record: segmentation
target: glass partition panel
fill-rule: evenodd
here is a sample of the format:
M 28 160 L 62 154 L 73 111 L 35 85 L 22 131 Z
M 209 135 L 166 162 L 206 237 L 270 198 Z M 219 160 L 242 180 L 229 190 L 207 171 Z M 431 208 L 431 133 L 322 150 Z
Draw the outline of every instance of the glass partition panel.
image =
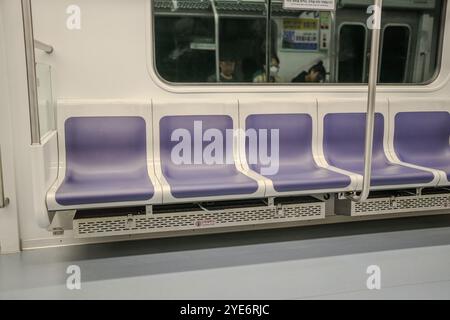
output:
M 384 83 L 401 83 L 405 81 L 407 65 L 409 57 L 410 41 L 410 30 L 408 26 L 395 25 L 389 26 L 388 24 L 383 31 L 382 52 L 380 70 L 380 78 L 379 82 Z
M 45 64 L 37 63 L 36 66 L 37 90 L 39 114 L 40 134 L 41 138 L 51 131 L 55 130 L 55 113 L 53 97 L 52 89 L 51 68 L 50 66 Z
M 337 78 L 340 83 L 361 83 L 365 80 L 366 68 L 365 60 L 366 62 L 367 42 L 367 28 L 362 24 L 343 24 L 339 30 L 339 45 L 338 76 Z

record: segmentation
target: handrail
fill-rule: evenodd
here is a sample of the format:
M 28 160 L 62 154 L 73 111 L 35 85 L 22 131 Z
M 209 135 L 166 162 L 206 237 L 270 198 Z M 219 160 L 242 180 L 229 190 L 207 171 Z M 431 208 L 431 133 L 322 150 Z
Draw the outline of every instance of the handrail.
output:
M 363 181 L 363 186 L 360 194 L 358 195 L 353 193 L 345 195 L 347 198 L 355 202 L 364 202 L 368 198 L 370 191 L 370 187 L 372 163 L 373 140 L 374 132 L 375 104 L 376 106 L 376 95 L 378 72 L 381 22 L 381 18 L 382 0 L 374 0 L 374 24 L 372 30 L 371 52 L 370 57 L 369 79 L 368 86 L 368 96 L 366 121 L 365 144 L 364 170 Z
M 7 207 L 9 204 L 9 199 L 5 197 L 4 191 L 3 176 L 2 159 L 1 152 L 1 148 L 0 150 L 0 209 L 3 208 Z
M 336 53 L 337 48 L 337 44 L 336 46 L 338 40 L 336 30 L 336 15 L 335 11 L 331 11 L 330 14 L 331 25 L 329 38 L 330 48 L 330 81 L 331 83 L 335 83 L 337 78 L 336 70 L 337 60 L 339 56 L 337 52 Z
M 21 0 L 22 8 L 22 13 L 24 34 L 24 38 L 26 62 L 28 89 L 29 108 L 30 116 L 31 142 L 34 145 L 38 145 L 41 143 L 40 138 L 40 129 L 38 105 L 37 81 L 35 63 L 35 44 L 33 32 L 33 24 L 31 4 L 31 0 Z
M 220 54 L 219 47 L 220 41 L 219 36 L 220 38 L 219 25 L 219 15 L 216 7 L 215 0 L 210 0 L 211 4 L 212 12 L 213 10 L 215 29 L 215 50 L 216 70 L 216 81 L 220 83 L 220 65 L 219 67 L 220 61 Z
M 42 42 L 38 40 L 34 40 L 34 44 L 35 48 L 42 50 L 48 54 L 51 54 L 54 50 L 54 48 L 52 46 Z
M 272 48 L 271 47 L 272 40 L 271 38 L 272 34 L 272 30 L 271 17 L 272 4 L 271 0 L 267 0 L 266 5 L 267 10 L 266 19 L 266 68 L 265 72 L 266 76 L 266 82 L 270 82 L 270 78 L 271 60 L 272 60 L 271 53 Z

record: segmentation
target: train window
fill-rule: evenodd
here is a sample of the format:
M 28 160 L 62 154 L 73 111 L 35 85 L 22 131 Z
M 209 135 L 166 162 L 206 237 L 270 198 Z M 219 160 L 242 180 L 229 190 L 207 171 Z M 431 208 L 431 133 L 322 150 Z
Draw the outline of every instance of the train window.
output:
M 383 32 L 382 47 L 382 53 L 380 67 L 379 81 L 382 83 L 401 83 L 405 81 L 407 63 L 409 58 L 410 38 L 410 30 L 408 26 L 393 25 L 395 26 L 386 26 Z
M 240 83 L 245 84 L 272 83 L 296 85 L 326 83 L 361 84 L 367 83 L 370 57 L 371 31 L 368 26 L 367 0 L 338 0 L 335 12 L 287 10 L 283 6 L 283 0 L 258 0 L 257 0 L 153 0 L 154 46 L 155 68 L 161 79 L 173 83 L 210 84 L 223 85 Z M 379 76 L 379 83 L 396 84 L 425 83 L 433 79 L 438 67 L 440 51 L 441 14 L 445 0 L 389 0 L 383 4 L 381 27 L 382 31 Z

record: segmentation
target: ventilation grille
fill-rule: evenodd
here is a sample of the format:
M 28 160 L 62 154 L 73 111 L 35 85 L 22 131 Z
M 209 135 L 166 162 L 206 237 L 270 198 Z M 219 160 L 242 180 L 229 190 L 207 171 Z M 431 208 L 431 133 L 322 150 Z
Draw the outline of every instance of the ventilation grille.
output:
M 173 213 L 149 215 L 135 215 L 108 217 L 74 219 L 74 230 L 75 236 L 79 238 L 103 236 L 123 235 L 145 233 L 172 231 L 193 230 L 205 228 L 214 228 L 238 226 L 253 225 L 268 223 L 279 223 L 297 221 L 320 219 L 325 218 L 325 204 L 322 202 L 312 202 L 314 203 L 293 204 L 278 206 L 270 206 L 247 208 L 237 208 L 214 211 L 202 211 L 179 213 Z
M 381 214 L 395 213 L 419 211 L 424 211 L 441 210 L 450 208 L 450 194 L 439 194 L 437 195 L 415 196 L 396 197 L 388 198 L 379 198 L 369 199 L 363 203 L 357 203 L 351 202 L 351 205 L 342 205 L 342 202 L 348 202 L 348 200 L 339 200 L 337 205 L 339 214 L 345 214 L 355 216 L 363 216 Z

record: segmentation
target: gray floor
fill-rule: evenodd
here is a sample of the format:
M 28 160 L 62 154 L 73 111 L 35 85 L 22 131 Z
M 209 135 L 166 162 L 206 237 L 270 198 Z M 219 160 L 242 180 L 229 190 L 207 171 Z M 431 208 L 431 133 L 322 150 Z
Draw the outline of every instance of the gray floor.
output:
M 55 298 L 72 299 L 117 299 L 266 299 L 425 299 L 450 299 L 450 216 L 428 217 L 297 228 L 290 229 L 128 242 L 26 251 L 19 254 L 0 256 L 0 299 L 51 299 Z M 69 265 L 78 265 L 81 269 L 81 290 L 68 290 L 66 286 L 66 270 Z M 381 290 L 368 290 L 366 283 L 369 276 L 366 272 L 369 265 L 378 265 L 381 271 Z

